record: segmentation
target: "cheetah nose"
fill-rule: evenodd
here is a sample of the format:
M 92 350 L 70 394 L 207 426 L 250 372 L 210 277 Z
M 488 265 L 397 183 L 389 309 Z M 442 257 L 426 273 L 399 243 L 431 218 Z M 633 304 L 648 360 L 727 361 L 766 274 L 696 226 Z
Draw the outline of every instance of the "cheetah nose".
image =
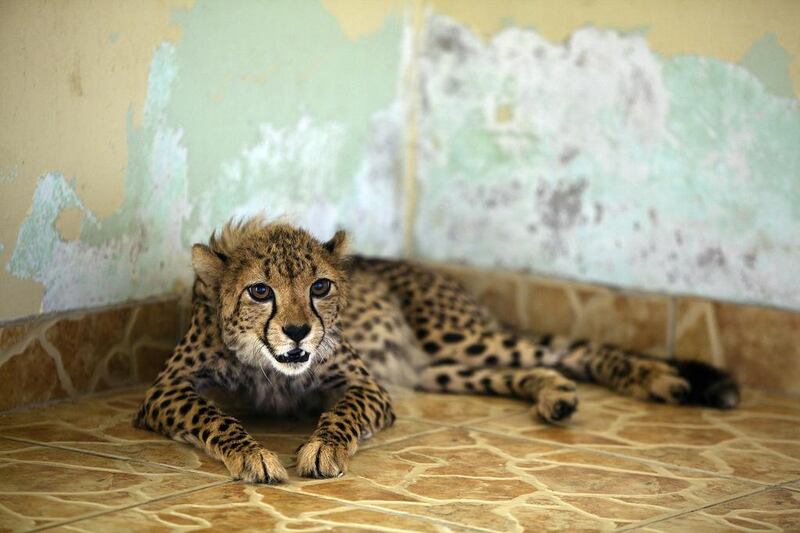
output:
M 299 342 L 307 336 L 311 329 L 308 324 L 304 324 L 300 325 L 289 325 L 282 328 L 283 332 L 292 340 L 296 342 Z

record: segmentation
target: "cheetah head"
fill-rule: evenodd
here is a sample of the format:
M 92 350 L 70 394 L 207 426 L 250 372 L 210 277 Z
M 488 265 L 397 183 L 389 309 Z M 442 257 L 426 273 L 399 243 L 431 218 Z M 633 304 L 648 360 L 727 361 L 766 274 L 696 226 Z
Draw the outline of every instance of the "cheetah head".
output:
M 337 315 L 346 302 L 347 284 L 344 268 L 347 235 L 340 230 L 328 242 L 319 242 L 304 230 L 280 223 L 268 223 L 259 218 L 239 223 L 228 223 L 219 234 L 213 234 L 208 245 L 194 244 L 192 251 L 192 261 L 200 290 L 216 309 L 223 343 L 245 364 L 263 368 L 268 364 L 279 372 L 290 376 L 303 373 L 315 363 L 328 357 L 336 347 L 339 333 Z

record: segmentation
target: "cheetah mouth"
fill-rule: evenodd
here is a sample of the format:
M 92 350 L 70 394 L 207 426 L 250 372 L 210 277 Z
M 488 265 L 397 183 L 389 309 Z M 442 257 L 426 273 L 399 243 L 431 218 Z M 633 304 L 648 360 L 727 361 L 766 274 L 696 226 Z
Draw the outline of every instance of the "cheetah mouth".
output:
M 302 363 L 307 362 L 310 356 L 310 353 L 299 348 L 295 348 L 290 350 L 283 354 L 274 355 L 274 358 L 280 363 Z

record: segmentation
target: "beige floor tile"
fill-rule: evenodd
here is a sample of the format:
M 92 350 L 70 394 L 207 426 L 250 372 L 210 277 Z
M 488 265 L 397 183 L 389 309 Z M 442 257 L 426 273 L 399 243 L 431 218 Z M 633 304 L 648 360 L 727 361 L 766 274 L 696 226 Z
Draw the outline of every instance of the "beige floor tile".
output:
M 399 417 L 395 426 L 364 442 L 345 477 L 333 480 L 298 479 L 292 468 L 294 450 L 313 430 L 314 420 L 270 419 L 234 412 L 254 435 L 279 454 L 290 471 L 290 482 L 278 488 L 228 483 L 224 466 L 197 449 L 130 426 L 130 420 L 143 394 L 142 388 L 0 416 L 0 487 L 0 529 L 20 530 L 99 513 L 108 513 L 63 527 L 72 530 L 101 531 L 138 528 L 143 531 L 217 524 L 231 516 L 231 529 L 254 527 L 294 529 L 373 529 L 377 526 L 406 530 L 480 528 L 502 531 L 533 527 L 537 530 L 611 529 L 650 521 L 754 492 L 761 486 L 753 481 L 788 484 L 783 492 L 800 495 L 800 405 L 791 398 L 747 392 L 741 409 L 727 412 L 636 402 L 593 386 L 581 386 L 581 406 L 573 421 L 560 427 L 542 424 L 525 402 L 497 398 L 413 393 L 407 390 L 393 391 Z M 147 503 L 152 499 L 214 483 L 226 486 Z M 715 515 L 690 515 L 692 520 L 724 520 Z M 768 517 L 783 516 L 764 504 Z M 139 505 L 128 510 L 114 510 L 126 505 Z
M 645 464 L 640 461 L 460 428 L 451 428 L 361 452 L 352 458 L 348 475 L 336 480 L 293 480 L 284 488 L 293 492 L 339 499 L 446 521 L 457 526 L 507 531 L 535 523 L 538 529 L 612 528 L 667 514 L 754 490 L 758 485 L 664 466 Z
M 348 504 L 263 486 L 230 483 L 225 485 L 151 503 L 130 509 L 76 522 L 59 529 L 65 531 L 96 532 L 121 531 L 143 532 L 190 529 L 207 529 L 231 531 L 281 531 L 292 530 L 315 531 L 389 530 L 396 531 L 447 531 L 445 526 L 417 517 L 385 513 L 376 510 L 354 507 Z
M 406 389 L 390 388 L 393 397 L 395 412 L 399 419 L 412 418 L 429 423 L 451 425 L 457 425 L 489 418 L 496 418 L 525 412 L 531 407 L 527 402 L 508 398 L 462 395 L 452 395 L 417 392 Z
M 271 439 L 278 437 L 293 437 L 298 445 L 303 443 L 314 431 L 317 421 L 316 416 L 299 420 L 277 419 L 255 415 L 246 415 L 236 414 L 239 419 L 252 435 L 268 445 Z M 361 449 L 377 446 L 435 430 L 442 426 L 435 424 L 406 417 L 399 417 L 392 426 L 383 430 L 361 443 Z
M 169 466 L 196 470 L 227 477 L 227 471 L 222 464 L 208 456 L 202 451 L 191 446 L 174 442 L 159 435 L 132 427 L 131 421 L 144 393 L 143 388 L 126 391 L 57 404 L 41 408 L 19 411 L 0 417 L 0 436 L 118 457 L 163 464 Z
M 737 499 L 685 515 L 651 525 L 641 530 L 656 532 L 692 531 L 714 532 L 719 531 L 800 531 L 800 493 L 782 489 L 771 489 L 753 495 Z
M 639 402 L 603 391 L 596 387 L 580 387 L 581 401 L 579 409 L 570 422 L 557 426 L 549 426 L 533 421 L 529 415 L 517 415 L 487 422 L 481 428 L 506 434 L 539 439 L 557 444 L 566 444 L 656 461 L 676 466 L 694 468 L 725 476 L 733 476 L 765 483 L 780 483 L 800 477 L 800 405 L 794 398 L 773 396 L 753 391 L 745 391 L 742 407 L 731 411 L 722 411 L 692 407 L 678 407 Z
M 194 474 L 149 464 L 112 459 L 55 448 L 38 446 L 32 447 L 24 444 L 19 449 L 7 451 L 0 456 L 0 530 L 23 530 L 47 525 L 78 517 L 145 502 L 151 499 L 220 482 L 213 477 Z
M 227 477 L 228 473 L 224 465 L 192 446 L 175 442 L 157 434 L 132 427 L 131 420 L 145 392 L 142 388 L 34 409 L 19 411 L 0 417 L 0 436 L 120 457 L 198 471 Z M 316 420 L 312 418 L 298 420 L 270 418 L 231 410 L 254 436 L 279 455 L 286 466 L 291 465 L 296 450 L 314 430 Z M 394 425 L 362 443 L 362 450 L 438 429 L 438 425 L 402 417 Z

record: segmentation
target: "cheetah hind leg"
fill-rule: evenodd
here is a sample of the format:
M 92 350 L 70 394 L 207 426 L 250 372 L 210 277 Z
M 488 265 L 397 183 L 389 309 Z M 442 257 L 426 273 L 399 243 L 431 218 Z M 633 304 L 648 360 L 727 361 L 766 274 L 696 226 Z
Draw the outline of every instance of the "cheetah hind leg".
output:
M 569 376 L 579 380 L 599 383 L 619 393 L 640 399 L 677 404 L 700 405 L 724 409 L 737 407 L 740 399 L 739 387 L 731 375 L 723 370 L 698 361 L 665 360 L 601 345 L 579 341 L 574 343 L 559 362 L 559 368 Z
M 575 383 L 555 370 L 547 368 L 525 368 L 521 369 L 497 367 L 474 367 L 456 363 L 454 364 L 435 364 L 426 368 L 421 372 L 418 389 L 431 392 L 492 395 L 499 395 L 520 398 L 534 402 L 538 416 L 547 422 L 558 422 L 568 419 L 578 407 L 577 389 Z

